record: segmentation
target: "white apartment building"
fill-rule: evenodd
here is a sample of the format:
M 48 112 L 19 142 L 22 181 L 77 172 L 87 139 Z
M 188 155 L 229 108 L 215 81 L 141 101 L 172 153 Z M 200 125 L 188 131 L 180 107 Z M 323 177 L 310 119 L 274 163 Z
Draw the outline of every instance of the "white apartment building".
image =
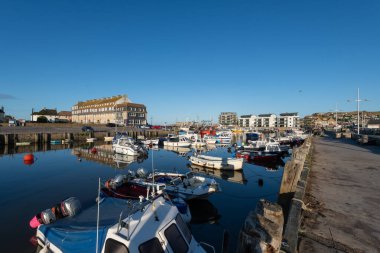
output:
M 298 115 L 298 113 L 281 113 L 277 119 L 277 127 L 294 128 L 298 127 L 300 118 Z
M 251 128 L 256 127 L 257 123 L 257 116 L 255 115 L 242 115 L 239 117 L 238 124 L 241 127 Z
M 274 114 L 268 113 L 270 114 L 259 114 L 257 118 L 256 126 L 254 127 L 262 127 L 269 128 L 276 127 L 277 123 L 277 116 Z

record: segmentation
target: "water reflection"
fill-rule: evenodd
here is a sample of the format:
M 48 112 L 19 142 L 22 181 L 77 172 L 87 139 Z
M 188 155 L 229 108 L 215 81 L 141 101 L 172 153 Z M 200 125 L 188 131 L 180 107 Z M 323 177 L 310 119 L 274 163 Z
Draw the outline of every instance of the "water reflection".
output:
M 164 146 L 165 151 L 166 150 L 173 151 L 173 152 L 178 154 L 180 156 L 186 157 L 191 150 L 191 148 L 185 147 L 176 147 Z
M 0 145 L 0 156 L 5 155 L 10 155 L 20 153 L 29 153 L 54 150 L 59 150 L 71 148 L 75 145 L 73 143 L 57 144 L 53 145 L 49 143 L 37 144 L 37 143 L 33 145 L 20 146 L 14 145 Z
M 259 161 L 249 162 L 249 163 L 257 165 L 263 167 L 265 167 L 267 171 L 276 171 L 280 168 L 284 166 L 285 162 L 281 159 L 279 159 L 275 161 L 269 161 L 271 162 L 265 161 Z
M 211 224 L 215 223 L 220 219 L 221 215 L 219 214 L 217 209 L 209 200 L 205 199 L 196 199 L 186 202 L 188 203 L 192 218 L 190 223 L 197 224 L 209 223 Z
M 72 150 L 72 154 L 78 157 L 79 160 L 83 158 L 89 161 L 93 161 L 113 167 L 123 169 L 133 162 L 138 162 L 140 163 L 147 159 L 147 156 L 132 156 L 117 154 L 114 153 L 112 149 L 112 145 L 108 144 L 100 145 L 96 145 L 90 144 L 92 145 L 84 145 L 80 147 L 74 148 Z
M 215 177 L 231 182 L 236 183 L 242 184 L 246 184 L 247 180 L 244 176 L 243 169 L 242 171 L 224 170 L 220 170 L 208 168 L 203 167 L 195 165 L 189 165 L 188 167 L 194 172 L 201 173 Z

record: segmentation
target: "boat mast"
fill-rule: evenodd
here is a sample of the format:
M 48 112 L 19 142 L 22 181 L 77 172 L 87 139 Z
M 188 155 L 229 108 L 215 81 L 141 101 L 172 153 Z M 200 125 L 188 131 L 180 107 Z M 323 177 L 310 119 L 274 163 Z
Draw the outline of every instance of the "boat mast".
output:
M 153 175 L 152 179 L 153 185 L 152 184 L 153 191 L 152 193 L 154 197 L 155 195 L 155 182 L 154 184 L 155 180 L 154 167 L 154 162 L 153 157 L 154 159 L 153 152 L 153 148 L 151 148 L 152 152 L 152 169 Z
M 96 239 L 96 253 L 100 252 L 99 251 L 99 247 L 98 249 L 99 243 L 98 244 L 99 240 L 99 221 L 100 205 L 100 179 L 99 177 L 98 186 L 98 190 L 97 207 L 97 222 Z

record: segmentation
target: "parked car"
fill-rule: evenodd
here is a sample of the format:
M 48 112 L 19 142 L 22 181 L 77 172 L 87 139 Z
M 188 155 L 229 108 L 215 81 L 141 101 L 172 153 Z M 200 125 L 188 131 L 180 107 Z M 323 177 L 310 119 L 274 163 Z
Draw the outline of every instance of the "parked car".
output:
M 92 127 L 88 126 L 83 126 L 82 128 L 82 132 L 93 132 L 94 130 Z
M 107 122 L 106 127 L 116 127 L 116 124 L 114 123 L 108 123 Z

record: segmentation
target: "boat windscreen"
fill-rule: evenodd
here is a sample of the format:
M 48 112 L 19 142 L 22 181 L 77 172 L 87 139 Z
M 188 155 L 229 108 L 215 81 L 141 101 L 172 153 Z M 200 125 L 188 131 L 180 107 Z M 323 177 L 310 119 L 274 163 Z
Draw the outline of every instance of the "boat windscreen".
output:
M 174 179 L 169 183 L 171 184 L 177 186 L 183 181 L 178 177 Z

